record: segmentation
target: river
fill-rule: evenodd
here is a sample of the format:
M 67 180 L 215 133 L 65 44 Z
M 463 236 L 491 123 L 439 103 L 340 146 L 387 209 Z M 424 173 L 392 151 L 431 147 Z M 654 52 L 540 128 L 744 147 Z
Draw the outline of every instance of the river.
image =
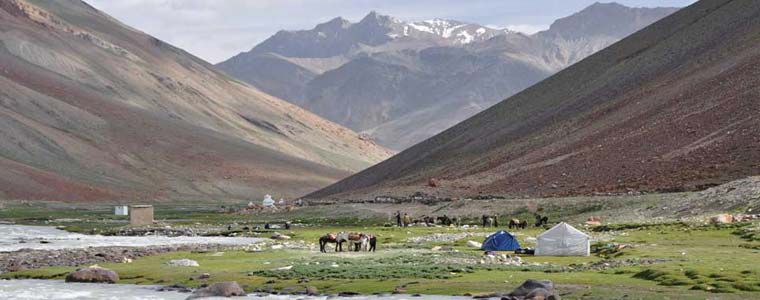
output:
M 0 280 L 0 299 L 13 300 L 46 300 L 50 299 L 87 300 L 184 300 L 191 294 L 175 292 L 160 292 L 156 286 L 149 286 L 113 284 L 66 283 L 62 281 L 52 280 Z M 246 297 L 226 298 L 203 298 L 207 299 L 235 299 L 258 300 L 292 300 L 301 299 L 316 300 L 333 299 L 338 300 L 342 299 L 359 300 L 400 300 L 404 299 L 425 300 L 439 299 L 444 300 L 456 300 L 473 299 L 468 297 L 456 297 L 421 295 L 423 296 L 395 295 L 339 297 L 322 296 L 314 297 L 287 295 L 270 295 L 262 296 L 250 295 Z
M 0 225 L 0 252 L 9 252 L 24 249 L 49 250 L 64 249 L 76 249 L 94 247 L 119 246 L 136 247 L 168 245 L 199 244 L 244 245 L 252 244 L 263 240 L 259 238 L 227 237 L 217 237 L 185 236 L 177 237 L 155 236 L 107 236 L 72 233 L 47 226 L 4 225 Z

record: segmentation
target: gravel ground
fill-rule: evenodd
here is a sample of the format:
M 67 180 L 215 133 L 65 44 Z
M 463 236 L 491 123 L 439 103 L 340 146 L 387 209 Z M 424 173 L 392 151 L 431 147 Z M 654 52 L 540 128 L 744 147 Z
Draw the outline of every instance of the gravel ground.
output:
M 220 251 L 238 249 L 244 248 L 246 246 L 237 246 L 206 244 L 190 244 L 186 245 L 162 246 L 136 247 L 104 247 L 81 249 L 37 250 L 30 250 L 26 249 L 12 252 L 4 252 L 0 253 L 0 273 L 55 266 L 76 266 L 110 262 L 118 263 L 141 257 L 154 255 L 171 252 L 184 251 Z

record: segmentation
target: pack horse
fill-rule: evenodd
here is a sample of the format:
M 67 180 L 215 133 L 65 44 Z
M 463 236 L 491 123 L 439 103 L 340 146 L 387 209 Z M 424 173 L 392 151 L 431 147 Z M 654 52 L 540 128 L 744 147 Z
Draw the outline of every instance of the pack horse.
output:
M 359 233 L 349 233 L 341 232 L 339 233 L 329 233 L 319 238 L 320 252 L 326 253 L 326 246 L 328 243 L 332 243 L 336 244 L 335 248 L 335 252 L 343 252 L 343 243 L 347 243 L 349 251 L 351 250 L 356 251 L 363 251 L 374 252 L 376 249 L 377 237 L 371 234 Z

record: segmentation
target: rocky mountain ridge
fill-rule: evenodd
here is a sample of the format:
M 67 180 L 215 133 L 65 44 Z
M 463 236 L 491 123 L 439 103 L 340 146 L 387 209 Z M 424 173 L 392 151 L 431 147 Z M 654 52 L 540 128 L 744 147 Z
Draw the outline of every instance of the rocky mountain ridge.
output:
M 475 114 L 653 22 L 673 12 L 676 8 L 631 8 L 613 3 L 605 4 L 597 3 L 576 14 L 556 21 L 550 29 L 530 36 L 517 32 L 462 22 L 437 19 L 415 22 L 407 22 L 372 12 L 356 24 L 338 17 L 311 30 L 281 31 L 248 52 L 240 54 L 217 65 L 227 73 L 328 119 L 369 135 L 383 145 L 400 150 L 419 142 Z

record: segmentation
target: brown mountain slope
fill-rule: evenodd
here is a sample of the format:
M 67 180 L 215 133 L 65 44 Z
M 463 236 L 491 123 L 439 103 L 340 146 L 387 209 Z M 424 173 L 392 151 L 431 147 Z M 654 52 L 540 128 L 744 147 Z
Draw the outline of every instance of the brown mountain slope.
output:
M 760 173 L 760 2 L 748 0 L 703 0 L 646 28 L 536 85 L 432 138 L 414 146 L 390 159 L 309 196 L 313 198 L 366 198 L 380 194 L 407 195 L 413 191 L 424 191 L 441 196 L 470 196 L 479 194 L 534 195 L 545 196 L 635 191 L 690 190 Z M 429 178 L 439 178 L 439 188 L 426 187 Z
M 227 77 L 202 60 L 147 35 L 127 27 L 80 1 L 5 0 L 0 3 L 0 198 L 68 200 L 157 199 L 241 199 L 271 193 L 293 196 L 313 190 L 384 159 L 388 151 L 344 128 Z

